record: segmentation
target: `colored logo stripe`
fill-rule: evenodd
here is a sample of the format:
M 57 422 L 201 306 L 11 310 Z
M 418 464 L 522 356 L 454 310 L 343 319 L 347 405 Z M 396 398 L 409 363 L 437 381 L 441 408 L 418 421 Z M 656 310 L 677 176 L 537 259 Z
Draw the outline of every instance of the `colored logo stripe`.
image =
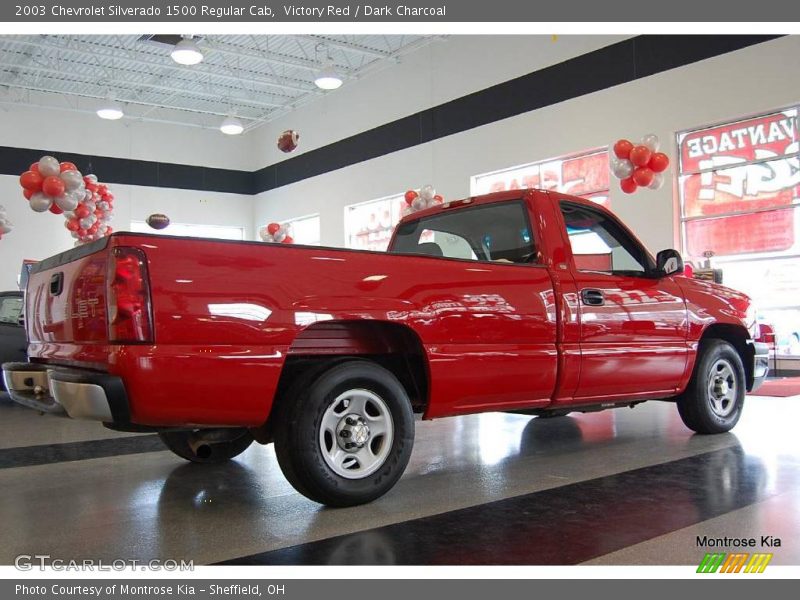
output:
M 722 553 L 706 553 L 697 569 L 696 573 L 738 573 L 743 571 L 745 573 L 763 573 L 773 556 L 771 553 L 757 553 L 751 555 L 747 553 L 734 553 L 730 554 Z

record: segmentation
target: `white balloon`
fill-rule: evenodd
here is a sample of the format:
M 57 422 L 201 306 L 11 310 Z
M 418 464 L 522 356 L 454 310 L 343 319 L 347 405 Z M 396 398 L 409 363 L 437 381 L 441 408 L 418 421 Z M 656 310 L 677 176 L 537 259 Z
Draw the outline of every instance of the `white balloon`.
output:
M 84 176 L 89 179 L 92 183 L 96 184 L 98 183 L 98 179 L 96 175 L 92 174 L 87 174 L 89 175 Z
M 259 238 L 263 241 L 267 241 L 267 236 L 269 235 L 267 231 L 266 227 L 263 227 L 259 228 L 258 233 Z
M 424 185 L 420 190 L 419 195 L 426 203 L 431 200 L 432 200 L 435 194 L 435 189 L 430 185 Z
M 611 168 L 613 174 L 616 178 L 620 179 L 624 179 L 631 176 L 634 169 L 633 165 L 629 160 L 625 159 L 616 159 L 616 161 L 612 163 Z
M 60 165 L 57 159 L 51 156 L 43 156 L 38 163 L 39 169 L 39 173 L 44 177 L 60 175 Z
M 87 201 L 91 200 L 93 196 L 93 192 L 87 189 L 85 189 L 84 194 L 84 200 Z
M 663 173 L 655 173 L 652 182 L 648 186 L 649 189 L 656 190 L 660 189 L 664 183 L 664 178 Z
M 79 172 L 75 171 L 64 171 L 60 176 L 65 185 L 66 190 L 69 191 L 77 190 L 83 182 L 82 176 Z
M 418 197 L 414 199 L 411 205 L 411 207 L 415 210 L 420 210 L 424 208 L 425 208 L 425 202 L 422 198 L 418 196 Z
M 64 211 L 63 215 L 65 219 L 71 219 L 75 217 L 75 215 L 73 211 Z
M 652 152 L 656 152 L 659 150 L 660 144 L 659 138 L 654 134 L 650 133 L 642 137 L 642 145 L 648 147 Z
M 286 234 L 282 230 L 278 230 L 273 236 L 273 241 L 278 243 L 283 241 L 284 238 L 285 240 Z
M 58 207 L 64 211 L 73 211 L 77 206 L 79 201 L 76 197 L 73 192 L 69 192 L 55 198 L 55 203 Z
M 36 212 L 44 212 L 49 210 L 52 205 L 52 199 L 41 192 L 37 192 L 32 195 L 29 201 L 30 208 Z

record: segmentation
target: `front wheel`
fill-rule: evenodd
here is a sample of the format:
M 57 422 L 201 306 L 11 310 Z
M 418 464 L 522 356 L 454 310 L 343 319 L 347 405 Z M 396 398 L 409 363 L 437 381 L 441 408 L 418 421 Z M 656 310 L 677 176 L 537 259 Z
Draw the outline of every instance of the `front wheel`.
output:
M 741 416 L 746 392 L 745 372 L 741 358 L 733 346 L 724 340 L 713 339 L 701 344 L 694 372 L 686 390 L 678 397 L 677 404 L 680 416 L 686 426 L 698 433 L 711 434 L 727 432 L 735 426 Z
M 279 464 L 288 481 L 301 493 L 310 499 L 329 506 L 342 507 L 367 503 L 386 493 L 400 478 L 410 458 L 414 436 L 414 418 L 409 399 L 404 388 L 392 373 L 377 364 L 363 360 L 353 360 L 331 367 L 311 382 L 301 379 L 283 399 L 276 414 L 275 431 L 275 449 Z

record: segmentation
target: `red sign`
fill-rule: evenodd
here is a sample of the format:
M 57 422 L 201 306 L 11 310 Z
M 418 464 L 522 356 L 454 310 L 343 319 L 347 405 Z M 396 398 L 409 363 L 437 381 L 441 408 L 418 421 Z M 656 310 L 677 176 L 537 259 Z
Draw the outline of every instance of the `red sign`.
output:
M 681 186 L 684 218 L 743 213 L 791 206 L 800 192 L 800 165 L 796 111 L 792 110 L 686 134 L 680 141 L 682 175 Z M 690 221 L 686 226 L 688 254 L 700 257 L 705 250 L 712 250 L 718 255 L 765 252 L 786 250 L 794 246 L 794 210 L 746 215 L 705 221 Z
M 557 191 L 591 199 L 609 208 L 609 169 L 607 152 L 603 151 L 590 154 L 528 165 L 474 177 L 471 194 L 475 195 L 515 189 L 527 189 L 534 188 Z

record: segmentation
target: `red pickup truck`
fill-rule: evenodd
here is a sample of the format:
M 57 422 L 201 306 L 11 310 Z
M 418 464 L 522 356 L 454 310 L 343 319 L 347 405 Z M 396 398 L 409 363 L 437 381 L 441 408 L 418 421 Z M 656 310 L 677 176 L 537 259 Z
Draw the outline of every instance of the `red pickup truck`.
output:
M 29 363 L 5 363 L 4 379 L 13 399 L 41 410 L 64 411 L 71 417 L 97 420 L 118 431 L 157 431 L 168 448 L 183 458 L 200 463 L 224 461 L 244 451 L 252 442 L 275 443 L 278 460 L 287 479 L 307 497 L 335 507 L 367 503 L 388 491 L 400 477 L 412 451 L 416 413 L 427 419 L 487 411 L 507 411 L 542 416 L 634 405 L 647 400 L 675 401 L 684 423 L 699 434 L 729 431 L 740 417 L 746 391 L 755 389 L 767 375 L 767 347 L 756 342 L 756 312 L 747 296 L 716 284 L 681 277 L 683 263 L 676 250 L 663 250 L 655 258 L 613 214 L 590 201 L 553 192 L 531 190 L 500 193 L 451 202 L 406 216 L 398 225 L 387 252 L 181 238 L 121 233 L 38 262 L 31 275 L 26 296 Z

